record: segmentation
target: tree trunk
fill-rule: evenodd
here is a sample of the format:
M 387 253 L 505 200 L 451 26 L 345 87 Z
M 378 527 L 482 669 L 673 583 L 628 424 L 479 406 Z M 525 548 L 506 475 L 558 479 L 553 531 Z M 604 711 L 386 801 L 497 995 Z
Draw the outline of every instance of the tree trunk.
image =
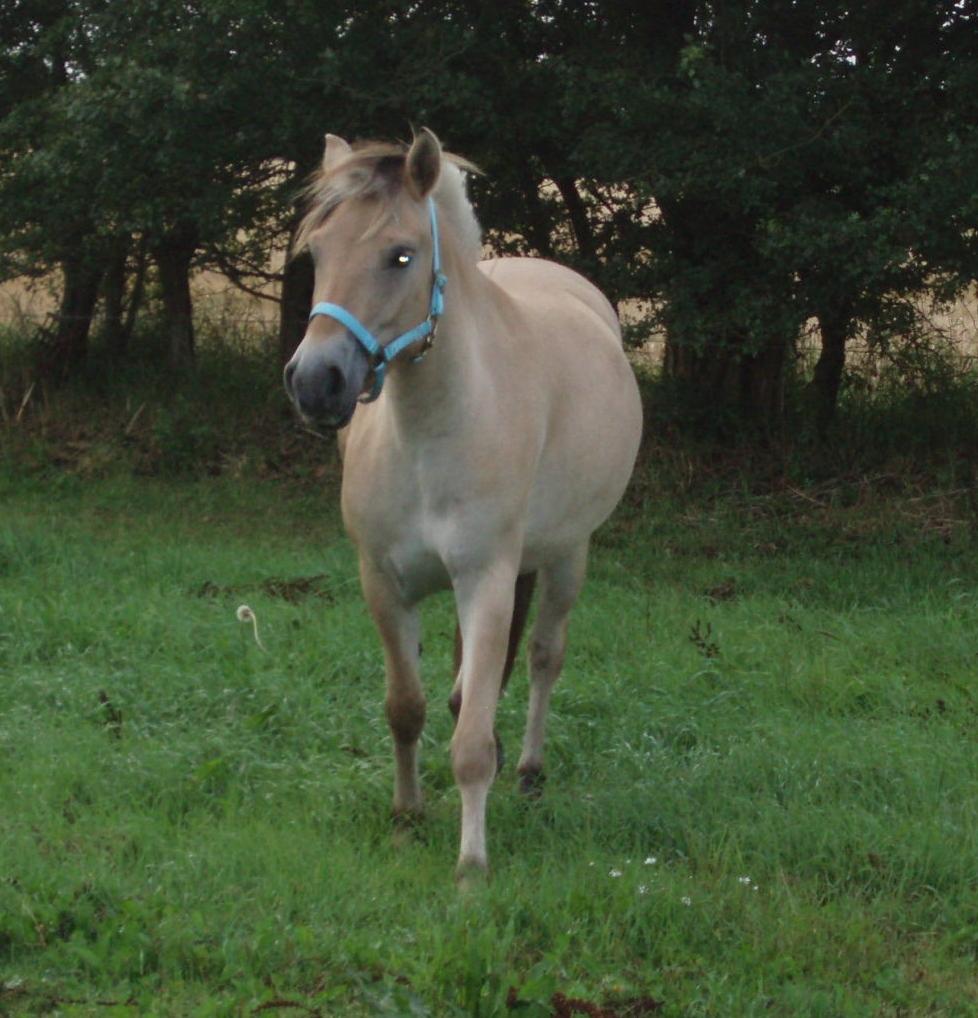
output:
M 278 341 L 279 360 L 282 366 L 290 359 L 304 336 L 312 304 L 314 284 L 314 268 L 308 252 L 293 253 L 294 240 L 302 219 L 302 209 L 297 207 L 290 224 L 290 233 L 287 260 L 284 266 L 280 294 Z M 302 187 L 319 165 L 322 157 L 322 150 L 317 146 L 296 157 L 296 165 L 292 181 L 296 189 Z
M 521 160 L 518 169 L 520 181 L 519 186 L 525 205 L 526 214 L 522 226 L 522 231 L 539 256 L 550 259 L 554 257 L 553 239 L 551 235 L 551 219 L 539 194 L 540 180 L 532 173 L 528 164 Z
M 303 253 L 288 261 L 284 266 L 280 298 L 280 310 L 278 343 L 280 363 L 284 365 L 289 360 L 304 336 L 312 303 L 314 280 L 313 265 L 308 253 Z
M 154 246 L 153 255 L 158 268 L 168 335 L 168 361 L 173 368 L 181 368 L 192 364 L 195 354 L 195 341 L 192 314 L 193 309 L 189 283 L 190 265 L 197 246 L 196 231 L 191 227 L 182 227 L 169 233 Z
M 732 342 L 734 337 L 728 337 L 725 345 L 696 349 L 676 341 L 673 336 L 667 335 L 664 364 L 667 375 L 685 386 L 692 395 L 691 401 L 708 415 L 713 415 L 722 436 L 728 429 L 724 409 L 733 411 L 741 422 L 750 424 L 772 437 L 782 424 L 784 408 L 784 382 L 787 343 L 772 341 L 757 354 L 743 353 L 747 337 L 740 343 Z M 732 436 L 737 429 L 738 421 L 733 420 Z
M 790 272 L 779 278 L 759 256 L 756 247 L 757 222 L 750 216 L 729 209 L 711 196 L 695 196 L 661 201 L 662 223 L 668 239 L 668 257 L 675 275 L 665 281 L 666 372 L 685 384 L 687 401 L 720 433 L 734 435 L 742 424 L 754 437 L 759 434 L 772 438 L 779 434 L 783 423 L 785 374 L 790 346 L 795 341 L 795 326 L 789 317 L 776 327 L 769 318 L 774 300 L 757 282 L 757 273 L 764 270 L 779 292 L 790 292 Z
M 42 344 L 39 361 L 39 369 L 44 376 L 51 378 L 65 378 L 86 360 L 92 318 L 98 297 L 101 270 L 94 264 L 94 259 L 81 255 L 62 262 L 64 284 L 54 334 Z
M 108 352 L 115 357 L 124 356 L 126 352 L 126 338 L 123 327 L 123 308 L 126 285 L 127 265 L 131 237 L 125 236 L 117 239 L 111 250 L 102 285 L 104 317 L 103 339 Z
M 766 432 L 769 437 L 774 437 L 776 432 L 780 433 L 784 417 L 784 389 L 786 358 L 788 343 L 784 341 L 771 340 L 759 353 L 742 356 L 739 364 L 740 384 L 740 404 L 743 415 Z
M 573 178 L 559 177 L 555 180 L 570 219 L 572 230 L 581 260 L 588 270 L 593 273 L 597 264 L 595 236 L 589 220 L 585 203 Z
M 148 244 L 145 234 L 140 239 L 136 254 L 136 262 L 133 283 L 122 327 L 121 342 L 128 351 L 137 316 L 143 299 L 148 258 Z
M 838 394 L 845 365 L 845 349 L 852 320 L 846 310 L 838 309 L 834 312 L 824 311 L 817 315 L 821 337 L 821 352 L 815 367 L 811 388 L 817 434 L 820 440 L 825 440 L 835 415 Z

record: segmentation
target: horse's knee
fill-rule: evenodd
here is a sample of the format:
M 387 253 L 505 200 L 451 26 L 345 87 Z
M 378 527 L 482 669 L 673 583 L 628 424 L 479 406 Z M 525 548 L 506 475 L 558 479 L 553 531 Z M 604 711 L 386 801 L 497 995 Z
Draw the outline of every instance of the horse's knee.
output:
M 452 758 L 453 772 L 459 786 L 491 782 L 497 771 L 498 757 L 497 743 L 494 733 L 490 731 L 486 735 L 472 736 L 459 738 L 457 734 L 452 743 Z
M 426 708 L 424 697 L 415 695 L 388 695 L 385 705 L 389 727 L 395 739 L 401 743 L 415 743 L 420 736 L 425 722 Z
M 506 757 L 503 743 L 498 733 L 494 729 L 493 736 L 495 747 L 495 775 L 498 775 L 502 770 L 504 766 Z M 451 695 L 448 702 L 449 709 L 456 723 L 457 723 L 461 709 L 462 697 L 460 689 L 455 689 Z

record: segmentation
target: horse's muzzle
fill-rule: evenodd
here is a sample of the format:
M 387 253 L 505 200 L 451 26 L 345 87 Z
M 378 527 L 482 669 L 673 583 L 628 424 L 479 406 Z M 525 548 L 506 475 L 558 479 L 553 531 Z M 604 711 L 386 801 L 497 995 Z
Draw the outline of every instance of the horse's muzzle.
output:
M 284 369 L 283 378 L 287 394 L 303 418 L 316 426 L 330 428 L 343 428 L 352 418 L 369 369 L 369 364 L 365 354 L 349 336 L 319 342 L 308 346 L 305 339 Z

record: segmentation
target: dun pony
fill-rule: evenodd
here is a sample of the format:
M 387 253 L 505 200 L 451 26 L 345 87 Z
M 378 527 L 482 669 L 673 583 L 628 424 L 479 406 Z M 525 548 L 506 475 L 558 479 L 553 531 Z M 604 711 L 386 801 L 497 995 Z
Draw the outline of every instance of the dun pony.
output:
M 408 147 L 370 144 L 355 148 L 328 134 L 322 170 L 310 190 L 310 207 L 298 236 L 315 263 L 314 304 L 305 336 L 285 370 L 286 389 L 301 415 L 316 426 L 339 428 L 343 462 L 342 509 L 345 525 L 358 551 L 362 589 L 383 645 L 386 669 L 386 709 L 395 752 L 394 811 L 401 816 L 422 811 L 417 749 L 427 707 L 419 673 L 419 603 L 430 593 L 450 586 L 457 606 L 456 675 L 450 703 L 457 718 L 450 752 L 462 808 L 458 874 L 487 869 L 486 804 L 499 762 L 494 722 L 498 699 L 510 671 L 534 586 L 539 604 L 529 643 L 530 704 L 518 769 L 523 789 L 537 789 L 542 778 L 544 730 L 550 695 L 563 663 L 569 616 L 584 580 L 590 534 L 612 513 L 629 479 L 639 446 L 642 415 L 636 382 L 622 348 L 619 324 L 609 301 L 580 275 L 549 261 L 527 258 L 480 259 L 480 231 L 465 191 L 465 161 L 444 152 L 435 136 L 425 128 Z

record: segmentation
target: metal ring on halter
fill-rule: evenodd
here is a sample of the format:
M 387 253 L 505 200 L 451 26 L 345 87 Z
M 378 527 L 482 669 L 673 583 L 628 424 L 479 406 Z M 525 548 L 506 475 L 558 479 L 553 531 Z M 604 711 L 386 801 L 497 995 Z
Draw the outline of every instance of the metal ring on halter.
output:
M 423 340 L 421 350 L 411 358 L 411 363 L 421 363 L 433 345 L 435 337 L 436 327 L 433 321 L 431 331 Z

